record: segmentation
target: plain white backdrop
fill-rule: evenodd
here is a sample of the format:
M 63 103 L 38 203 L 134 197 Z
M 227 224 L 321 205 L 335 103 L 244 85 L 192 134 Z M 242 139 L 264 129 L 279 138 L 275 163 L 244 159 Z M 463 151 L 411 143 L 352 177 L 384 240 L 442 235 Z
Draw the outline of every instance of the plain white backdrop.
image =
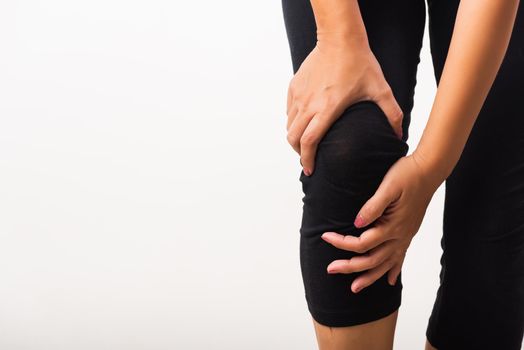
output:
M 286 142 L 285 106 L 287 85 L 293 74 L 280 1 L 147 1 L 99 0 L 85 1 L 47 0 L 1 1 L 0 6 L 0 348 L 8 350 L 37 349 L 316 349 L 313 325 L 306 307 L 300 273 L 298 249 L 301 208 L 300 166 L 298 156 Z M 403 269 L 403 299 L 398 321 L 395 349 L 423 349 L 425 331 L 438 283 L 444 185 L 436 192 L 421 228 L 410 247 Z M 410 135 L 410 152 L 415 148 L 428 116 L 436 89 L 426 32 L 419 68 Z

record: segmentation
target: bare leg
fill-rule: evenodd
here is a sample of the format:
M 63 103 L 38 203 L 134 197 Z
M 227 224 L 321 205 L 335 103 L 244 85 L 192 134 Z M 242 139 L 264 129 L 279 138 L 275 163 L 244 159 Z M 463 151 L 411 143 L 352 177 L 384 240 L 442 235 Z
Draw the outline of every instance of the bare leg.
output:
M 356 350 L 392 349 L 402 287 L 401 274 L 394 286 L 388 284 L 386 274 L 372 285 L 357 293 L 350 292 L 351 282 L 360 274 L 327 274 L 326 267 L 334 260 L 352 258 L 356 253 L 336 248 L 321 239 L 322 232 L 333 231 L 343 234 L 359 235 L 365 230 L 354 227 L 353 221 L 359 209 L 374 192 L 391 165 L 408 151 L 407 141 L 416 80 L 416 73 L 425 25 L 425 0 L 403 0 L 391 2 L 376 0 L 362 0 L 359 5 L 366 28 L 370 45 L 398 102 L 404 113 L 403 125 L 404 139 L 399 141 L 380 107 L 370 101 L 362 101 L 349 106 L 331 127 L 318 145 L 315 162 L 315 170 L 311 176 L 299 175 L 304 193 L 302 222 L 300 230 L 300 259 L 306 302 L 312 317 L 320 350 L 331 349 Z M 282 0 L 285 21 L 294 74 L 316 44 L 316 25 L 309 0 Z
M 370 322 L 353 326 L 341 327 L 331 327 L 325 326 L 312 319 L 314 324 L 319 350 L 389 350 L 393 349 L 394 336 L 398 313 L 398 309 L 396 311 L 384 318 Z
M 426 339 L 425 350 L 438 350 L 437 348 L 433 347 L 427 338 Z

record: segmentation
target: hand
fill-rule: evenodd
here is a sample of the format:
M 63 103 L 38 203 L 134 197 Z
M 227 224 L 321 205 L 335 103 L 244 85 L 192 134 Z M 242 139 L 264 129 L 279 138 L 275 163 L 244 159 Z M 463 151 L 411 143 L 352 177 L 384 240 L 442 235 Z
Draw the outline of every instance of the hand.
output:
M 401 270 L 407 250 L 413 238 L 420 226 L 432 196 L 443 180 L 434 179 L 432 172 L 425 168 L 423 159 L 416 152 L 401 158 L 389 169 L 375 193 L 361 208 L 354 223 L 356 227 L 363 227 L 374 224 L 358 237 L 350 235 L 343 235 L 333 232 L 326 232 L 321 236 L 324 240 L 338 248 L 364 254 L 356 256 L 348 260 L 335 260 L 327 266 L 328 273 L 348 273 L 369 270 L 354 280 L 350 288 L 356 293 L 373 283 L 387 272 L 389 284 L 394 285 Z
M 287 139 L 296 152 L 301 156 L 301 163 L 307 176 L 312 174 L 314 167 L 314 162 L 317 145 L 329 128 L 348 106 L 358 101 L 367 100 L 374 101 L 383 111 L 396 134 L 401 138 L 403 113 L 394 96 L 390 87 L 384 77 L 380 65 L 371 50 L 366 39 L 353 39 L 335 40 L 331 39 L 318 40 L 317 44 L 303 62 L 289 84 L 287 102 Z

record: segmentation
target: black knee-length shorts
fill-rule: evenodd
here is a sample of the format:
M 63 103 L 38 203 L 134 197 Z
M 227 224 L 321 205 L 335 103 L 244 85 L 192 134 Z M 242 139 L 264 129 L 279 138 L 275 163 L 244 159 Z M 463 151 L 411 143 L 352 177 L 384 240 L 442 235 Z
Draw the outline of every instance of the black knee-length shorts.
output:
M 524 328 L 524 9 L 521 2 L 508 50 L 497 76 L 474 126 L 458 163 L 445 183 L 445 194 L 440 281 L 433 309 L 428 321 L 426 335 L 433 346 L 439 349 L 521 349 Z M 347 274 L 328 274 L 325 267 L 334 260 L 351 258 L 358 253 L 335 248 L 321 238 L 322 232 L 331 231 L 359 236 L 366 228 L 354 228 L 353 221 L 360 208 L 375 191 L 389 167 L 399 158 L 407 154 L 409 131 L 419 57 L 428 9 L 430 45 L 436 83 L 440 80 L 460 0 L 360 0 L 359 4 L 371 47 L 397 100 L 404 112 L 403 139 L 398 140 L 381 109 L 373 101 L 363 101 L 350 105 L 330 128 L 319 144 L 316 156 L 315 170 L 309 178 L 301 171 L 299 179 L 304 193 L 302 222 L 300 229 L 300 262 L 308 309 L 315 320 L 324 325 L 337 327 L 361 324 L 387 316 L 399 308 L 402 294 L 402 272 L 393 287 L 387 283 L 387 273 L 370 286 L 355 294 L 350 289 L 351 282 L 363 272 Z M 309 0 L 281 0 L 294 74 L 316 44 L 316 25 Z

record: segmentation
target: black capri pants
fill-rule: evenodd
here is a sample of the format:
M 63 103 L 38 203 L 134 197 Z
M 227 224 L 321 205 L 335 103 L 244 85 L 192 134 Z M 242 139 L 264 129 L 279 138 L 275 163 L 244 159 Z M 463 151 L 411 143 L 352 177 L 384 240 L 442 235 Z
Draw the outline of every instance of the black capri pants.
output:
M 445 192 L 440 282 L 433 308 L 428 320 L 426 335 L 431 344 L 439 349 L 486 349 L 521 350 L 524 326 L 524 10 L 521 1 L 509 46 L 501 67 L 474 126 L 458 163 L 445 182 Z M 393 287 L 387 283 L 387 273 L 370 286 L 355 294 L 350 289 L 351 282 L 363 272 L 347 274 L 328 274 L 326 270 L 328 264 L 337 259 L 349 259 L 358 253 L 335 248 L 320 237 L 324 232 L 331 231 L 358 236 L 368 228 L 355 228 L 353 221 L 362 205 L 372 196 L 390 166 L 408 152 L 409 129 L 419 57 L 424 31 L 427 10 L 431 52 L 436 83 L 440 80 L 449 45 L 460 0 L 360 0 L 359 4 L 368 35 L 369 43 L 404 114 L 402 141 L 397 138 L 383 111 L 373 101 L 360 101 L 347 107 L 319 143 L 313 174 L 308 177 L 301 171 L 299 179 L 303 190 L 303 212 L 300 230 L 300 262 L 307 305 L 312 317 L 321 324 L 334 327 L 357 325 L 385 317 L 400 308 L 402 293 L 402 272 Z M 284 18 L 294 74 L 316 43 L 316 25 L 309 0 L 282 0 Z

